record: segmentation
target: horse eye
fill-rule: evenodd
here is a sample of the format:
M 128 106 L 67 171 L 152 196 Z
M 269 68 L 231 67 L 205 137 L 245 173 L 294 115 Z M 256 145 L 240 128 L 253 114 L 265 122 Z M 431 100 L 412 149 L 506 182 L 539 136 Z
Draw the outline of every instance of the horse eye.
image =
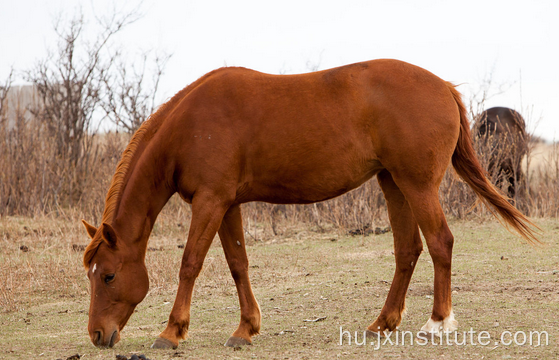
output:
M 109 283 L 114 280 L 115 276 L 115 274 L 109 274 L 105 276 L 104 281 L 104 282 L 108 284 Z

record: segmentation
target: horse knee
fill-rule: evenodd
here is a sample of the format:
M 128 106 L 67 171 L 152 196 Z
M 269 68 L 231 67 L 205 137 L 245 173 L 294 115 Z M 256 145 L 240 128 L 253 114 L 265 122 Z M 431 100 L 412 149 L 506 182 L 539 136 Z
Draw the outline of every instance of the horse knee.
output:
M 423 251 L 423 246 L 420 238 L 419 241 L 415 241 L 412 245 L 408 247 L 395 249 L 396 264 L 400 270 L 413 270 L 417 262 L 417 260 Z
M 248 273 L 248 263 L 245 261 L 234 259 L 233 259 L 229 261 L 229 265 L 230 271 L 232 276 L 235 281 L 236 282 L 247 275 Z
M 401 254 L 396 258 L 396 262 L 397 268 L 401 271 L 413 271 L 417 262 L 418 257 L 419 258 L 421 251 L 417 252 L 406 252 L 405 254 Z
M 202 266 L 202 264 L 196 264 L 190 265 L 192 264 L 187 264 L 182 266 L 179 275 L 179 279 L 182 280 L 189 280 L 196 279 L 198 276 L 201 270 Z

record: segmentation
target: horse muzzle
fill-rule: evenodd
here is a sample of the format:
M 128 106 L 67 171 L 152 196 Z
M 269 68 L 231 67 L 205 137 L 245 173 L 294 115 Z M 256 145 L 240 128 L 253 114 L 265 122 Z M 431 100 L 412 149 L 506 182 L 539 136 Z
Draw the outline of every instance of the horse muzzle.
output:
M 111 332 L 105 333 L 102 329 L 98 329 L 93 331 L 90 335 L 91 340 L 94 345 L 101 348 L 112 348 L 120 339 L 120 335 L 118 329 Z

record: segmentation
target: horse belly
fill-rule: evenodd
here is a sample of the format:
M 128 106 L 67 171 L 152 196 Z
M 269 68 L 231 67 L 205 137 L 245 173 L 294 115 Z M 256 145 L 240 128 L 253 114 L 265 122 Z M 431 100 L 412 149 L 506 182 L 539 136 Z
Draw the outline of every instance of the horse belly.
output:
M 251 201 L 264 201 L 274 203 L 294 203 L 303 204 L 327 200 L 338 196 L 358 187 L 373 176 L 383 169 L 382 165 L 377 159 L 369 158 L 351 159 L 351 157 L 317 156 L 303 156 L 296 161 L 291 161 L 270 162 L 270 166 L 255 172 L 252 181 L 245 186 L 251 189 L 247 194 Z

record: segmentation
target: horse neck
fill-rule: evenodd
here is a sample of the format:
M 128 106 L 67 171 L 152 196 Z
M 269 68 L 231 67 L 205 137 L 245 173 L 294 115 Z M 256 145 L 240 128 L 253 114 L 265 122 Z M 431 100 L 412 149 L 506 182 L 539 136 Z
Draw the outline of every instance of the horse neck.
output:
M 122 195 L 116 211 L 113 226 L 119 235 L 119 240 L 126 242 L 129 248 L 138 248 L 140 255 L 145 256 L 148 238 L 159 213 L 174 192 L 172 178 L 173 170 L 161 163 L 160 159 L 164 148 L 156 146 L 146 146 L 132 168 L 129 169 L 130 175 L 124 185 Z

